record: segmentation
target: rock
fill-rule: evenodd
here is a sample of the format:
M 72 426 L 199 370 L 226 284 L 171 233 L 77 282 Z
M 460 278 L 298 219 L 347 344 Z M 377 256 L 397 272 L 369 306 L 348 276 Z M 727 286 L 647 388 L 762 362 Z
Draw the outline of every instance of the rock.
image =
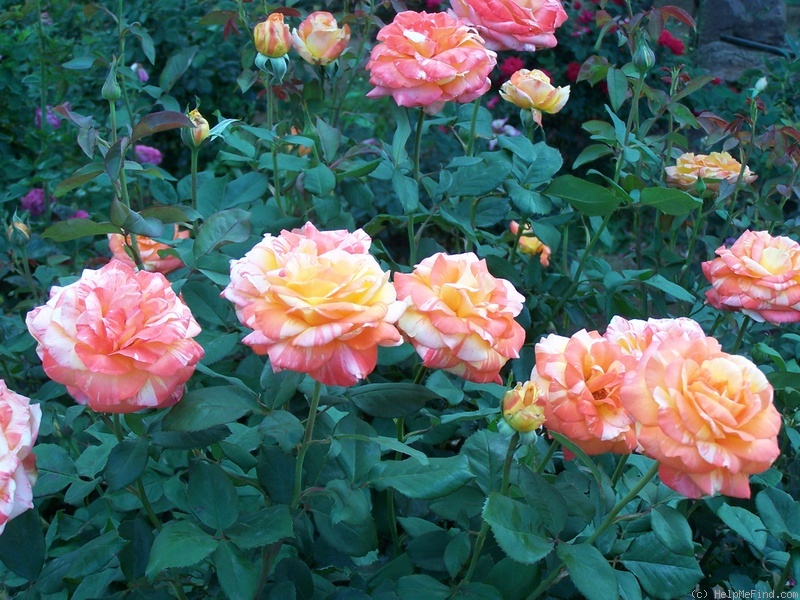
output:
M 737 81 L 747 68 L 761 68 L 766 55 L 760 52 L 747 49 L 728 43 L 720 41 L 715 41 L 699 47 L 697 54 L 699 66 L 705 69 L 711 74 L 727 81 Z
M 721 36 L 726 35 L 764 44 L 781 47 L 784 43 L 786 28 L 786 9 L 784 0 L 706 0 L 701 7 L 699 16 L 700 46 L 720 40 Z

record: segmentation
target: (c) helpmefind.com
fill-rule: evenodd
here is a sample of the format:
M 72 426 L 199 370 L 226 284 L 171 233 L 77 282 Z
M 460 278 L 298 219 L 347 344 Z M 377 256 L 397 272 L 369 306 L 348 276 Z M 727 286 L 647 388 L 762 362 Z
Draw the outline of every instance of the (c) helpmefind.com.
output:
M 721 589 L 714 589 L 709 592 L 708 590 L 696 590 L 691 593 L 691 597 L 696 599 L 723 600 L 733 599 L 742 600 L 791 599 L 800 600 L 800 594 L 795 591 L 786 591 L 778 593 L 773 591 L 751 590 L 732 591 Z

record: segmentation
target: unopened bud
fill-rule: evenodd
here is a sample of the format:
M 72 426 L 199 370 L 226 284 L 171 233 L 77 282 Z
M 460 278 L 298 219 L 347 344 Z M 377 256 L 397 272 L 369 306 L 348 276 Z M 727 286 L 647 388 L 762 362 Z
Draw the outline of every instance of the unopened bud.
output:
M 762 77 L 757 80 L 757 81 L 754 86 L 755 90 L 760 93 L 766 89 L 768 82 L 767 78 L 766 77 Z
M 109 102 L 116 102 L 121 96 L 121 89 L 117 81 L 116 63 L 113 63 L 101 91 L 102 97 Z
M 209 123 L 196 108 L 187 115 L 194 125 L 190 128 L 183 128 L 181 131 L 181 137 L 185 144 L 190 147 L 198 148 L 209 135 L 210 131 Z
M 256 50 L 261 54 L 270 58 L 278 58 L 287 54 L 292 44 L 292 38 L 290 29 L 288 25 L 284 23 L 284 16 L 280 13 L 273 13 L 268 16 L 267 20 L 259 23 L 255 27 L 253 33 Z
M 655 65 L 655 57 L 654 53 L 644 40 L 640 40 L 634 53 L 632 61 L 635 68 L 641 75 L 646 73 Z
M 505 394 L 502 401 L 502 411 L 504 419 L 512 428 L 521 433 L 528 433 L 542 426 L 545 420 L 543 405 L 537 402 L 539 398 L 539 390 L 535 382 L 530 381 L 523 383 L 519 383 Z
M 7 229 L 7 237 L 12 246 L 21 248 L 26 246 L 30 239 L 30 229 L 24 222 L 14 219 Z

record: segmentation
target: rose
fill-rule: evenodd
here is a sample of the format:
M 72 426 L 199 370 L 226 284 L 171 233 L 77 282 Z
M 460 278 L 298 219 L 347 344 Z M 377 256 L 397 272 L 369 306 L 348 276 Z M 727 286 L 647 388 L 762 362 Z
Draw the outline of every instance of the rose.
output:
M 259 23 L 255 25 L 253 33 L 256 50 L 261 54 L 270 58 L 280 58 L 287 54 L 292 44 L 292 38 L 290 29 L 288 25 L 284 23 L 284 17 L 282 13 L 274 12 L 268 16 L 267 20 Z
M 299 28 L 295 28 L 292 33 L 292 45 L 304 60 L 314 65 L 325 65 L 337 59 L 344 51 L 350 39 L 350 27 L 346 24 L 339 29 L 336 19 L 331 13 L 323 11 L 316 11 L 307 16 L 303 21 Z
M 663 29 L 657 40 L 658 44 L 669 49 L 671 53 L 677 56 L 685 54 L 686 49 L 683 41 L 676 37 L 668 30 Z
M 707 301 L 717 309 L 740 311 L 758 321 L 767 321 L 774 324 L 798 322 L 800 318 L 800 244 L 787 237 L 773 237 L 767 231 L 753 232 L 748 230 L 744 232 L 729 249 L 722 245 L 716 251 L 718 257 L 701 265 L 704 274 L 713 287 L 705 293 Z
M 635 365 L 635 357 L 623 352 L 621 346 L 606 339 L 594 331 L 581 330 L 569 338 L 553 334 L 542 339 L 535 347 L 536 364 L 531 379 L 538 385 L 545 408 L 545 417 L 548 430 L 562 434 L 589 455 L 607 452 L 626 454 L 636 449 L 636 436 L 634 424 L 622 404 L 620 395 L 625 372 Z
M 158 149 L 148 146 L 139 144 L 134 146 L 134 155 L 139 162 L 152 164 L 152 165 L 157 166 L 161 164 L 163 160 L 163 155 Z
M 685 317 L 670 319 L 627 320 L 619 316 L 613 316 L 603 336 L 608 340 L 620 346 L 624 353 L 632 355 L 638 360 L 649 346 L 656 334 L 663 332 L 669 332 L 678 335 L 684 335 L 690 338 L 704 338 L 705 334 L 702 328 L 697 322 Z
M 368 376 L 376 366 L 378 346 L 399 345 L 403 340 L 394 325 L 405 307 L 397 301 L 395 289 L 375 258 L 367 253 L 372 240 L 361 230 L 351 233 L 344 230 L 319 232 L 310 222 L 301 229 L 285 231 L 276 237 L 269 234 L 241 259 L 231 261 L 231 282 L 221 294 L 236 305 L 236 313 L 242 324 L 254 330 L 242 340 L 258 354 L 268 354 L 274 371 L 289 370 L 306 373 L 326 385 L 351 386 Z
M 45 193 L 43 188 L 32 188 L 26 195 L 21 198 L 20 203 L 21 208 L 26 211 L 32 216 L 37 216 L 43 214 L 45 211 Z
M 171 249 L 168 245 L 157 241 L 145 236 L 136 236 L 140 256 L 145 270 L 167 274 L 185 265 L 179 257 L 170 255 L 161 256 L 160 252 Z M 113 258 L 135 268 L 135 263 L 126 250 L 126 246 L 131 246 L 131 239 L 129 235 L 124 237 L 120 234 L 108 234 L 109 248 L 113 255 Z M 173 239 L 189 238 L 189 231 L 178 231 L 178 226 L 174 225 Z
M 565 105 L 569 97 L 570 87 L 555 87 L 550 84 L 550 78 L 540 70 L 532 70 L 522 69 L 511 76 L 510 80 L 503 84 L 500 90 L 500 95 L 507 101 L 524 110 L 531 110 L 534 121 L 541 126 L 541 112 L 552 114 L 559 112 Z
M 560 0 L 451 0 L 452 12 L 460 19 L 476 28 L 490 49 L 499 51 L 514 50 L 525 52 L 532 52 L 540 48 L 552 48 L 558 44 L 553 32 L 568 19 Z
M 120 261 L 114 260 L 98 270 L 85 270 L 79 280 L 67 286 L 51 288 L 51 300 L 28 313 L 26 323 L 31 334 L 38 342 L 37 350 L 46 374 L 53 380 L 64 385 L 76 401 L 100 412 L 129 413 L 145 408 L 160 408 L 174 405 L 181 397 L 186 383 L 205 352 L 192 338 L 200 333 L 200 328 L 186 305 L 175 294 L 163 274 L 135 270 Z
M 511 221 L 509 228 L 512 234 L 516 236 L 520 235 L 518 244 L 519 252 L 525 254 L 532 256 L 539 254 L 541 265 L 545 267 L 549 266 L 549 260 L 551 255 L 551 251 L 550 247 L 542 243 L 537 236 L 529 235 L 533 232 L 529 225 L 525 226 L 521 235 L 519 233 L 519 224 L 515 221 Z
M 743 166 L 727 152 L 713 152 L 708 155 L 696 155 L 692 153 L 685 153 L 678 158 L 675 166 L 666 167 L 667 184 L 684 189 L 693 189 L 696 185 L 698 179 L 702 179 L 706 187 L 711 190 L 718 190 L 720 180 L 726 180 L 730 183 L 736 183 Z M 758 177 L 750 171 L 749 167 L 745 166 L 741 181 L 750 184 Z
M 2 533 L 7 522 L 33 506 L 32 487 L 37 480 L 36 457 L 31 451 L 38 434 L 42 413 L 39 405 L 31 404 L 29 399 L 8 389 L 4 381 L 0 378 L 0 533 Z
M 141 83 L 145 83 L 149 81 L 149 75 L 147 71 L 142 64 L 135 62 L 131 65 L 131 70 L 135 73 L 138 79 Z
M 210 133 L 210 127 L 208 122 L 196 108 L 188 113 L 188 117 L 192 122 L 192 128 L 181 128 L 181 137 L 185 144 L 191 148 L 199 148 Z
M 423 107 L 428 114 L 438 113 L 447 101 L 469 102 L 485 93 L 491 85 L 488 75 L 496 63 L 496 54 L 486 48 L 482 40 L 474 30 L 444 13 L 429 14 L 408 11 L 397 14 L 392 23 L 380 29 L 377 38 L 379 43 L 374 46 L 367 67 L 370 72 L 370 83 L 376 87 L 366 95 L 373 98 L 391 95 L 400 107 Z
M 496 278 L 489 272 L 485 262 L 472 253 L 453 255 L 438 253 L 422 261 L 411 274 L 395 273 L 395 284 L 399 298 L 407 303 L 406 311 L 398 322 L 398 326 L 415 348 L 426 367 L 446 370 L 470 381 L 482 383 L 494 381 L 500 383 L 499 371 L 510 358 L 517 358 L 525 337 L 524 329 L 513 319 L 521 312 L 524 300 L 509 281 Z
M 521 433 L 528 433 L 540 427 L 545 422 L 544 407 L 543 403 L 539 402 L 539 390 L 535 383 L 529 381 L 524 383 L 519 383 L 512 389 L 506 392 L 501 403 L 502 413 L 505 420 L 513 429 Z
M 657 334 L 640 359 L 637 366 L 626 374 L 621 396 L 623 404 L 637 423 L 638 440 L 644 454 L 660 462 L 659 476 L 666 485 L 691 499 L 718 493 L 745 498 L 750 496 L 748 475 L 766 471 L 779 454 L 777 438 L 782 419 L 772 403 L 773 391 L 764 374 L 746 358 L 725 353 L 714 338 L 682 335 L 674 330 Z

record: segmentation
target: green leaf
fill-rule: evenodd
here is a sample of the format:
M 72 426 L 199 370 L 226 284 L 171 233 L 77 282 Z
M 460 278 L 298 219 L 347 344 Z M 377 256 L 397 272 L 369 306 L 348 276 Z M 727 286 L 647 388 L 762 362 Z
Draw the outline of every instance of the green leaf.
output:
M 491 526 L 492 532 L 499 545 L 510 558 L 520 563 L 529 564 L 535 564 L 550 553 L 553 548 L 552 544 L 545 538 L 536 533 L 541 524 L 538 514 L 530 507 L 493 491 L 488 497 L 482 513 L 483 519 Z
M 681 190 L 671 188 L 653 187 L 641 190 L 640 201 L 640 205 L 649 206 L 653 206 L 668 215 L 682 216 L 690 213 L 693 209 L 702 207 L 702 201 Z
M 800 503 L 793 499 L 789 494 L 775 488 L 766 488 L 756 495 L 756 506 L 762 521 L 772 535 L 779 538 L 784 534 L 800 536 Z
M 523 216 L 544 215 L 548 213 L 552 210 L 552 203 L 550 199 L 536 191 L 530 190 L 524 187 L 514 180 L 505 180 L 504 187 L 510 198 L 514 206 Z
M 19 576 L 30 581 L 36 579 L 42 570 L 45 554 L 45 539 L 38 512 L 33 509 L 29 509 L 13 519 L 7 522 L 0 538 L 0 559 L 4 566 Z
M 317 196 L 326 196 L 332 192 L 336 185 L 336 178 L 333 172 L 324 164 L 319 164 L 305 172 L 303 183 L 304 188 L 309 192 Z
M 237 521 L 239 512 L 239 498 L 235 487 L 223 469 L 217 464 L 198 462 L 190 466 L 187 499 L 192 511 L 202 523 L 213 529 L 220 530 L 225 530 Z
M 256 597 L 258 589 L 258 583 L 259 571 L 251 558 L 247 556 L 234 544 L 225 539 L 217 548 L 212 555 L 211 559 L 215 566 L 218 578 L 225 597 L 231 600 L 250 600 Z
M 604 216 L 614 212 L 619 205 L 620 201 L 612 192 L 605 188 L 570 175 L 565 175 L 555 179 L 544 193 L 562 198 L 568 202 L 575 209 L 588 216 Z
M 67 452 L 59 446 L 54 444 L 37 444 L 34 448 L 34 453 L 37 458 L 38 479 L 33 489 L 35 498 L 59 492 L 69 484 L 82 481 L 77 476 L 74 462 Z
M 67 179 L 61 181 L 56 187 L 53 193 L 53 197 L 61 197 L 70 191 L 94 179 L 105 171 L 104 163 L 96 162 L 85 166 L 75 171 L 73 175 Z
M 39 592 L 46 594 L 56 593 L 64 589 L 64 579 L 80 579 L 89 575 L 103 570 L 112 560 L 116 560 L 116 556 L 125 544 L 125 540 L 120 537 L 115 529 L 85 543 L 79 548 L 56 558 L 48 563 L 42 571 L 37 581 L 36 587 Z
M 572 168 L 576 169 L 582 166 L 605 156 L 613 154 L 613 151 L 611 147 L 605 144 L 595 144 L 587 147 L 582 151 L 573 163 Z
M 694 302 L 696 299 L 694 295 L 681 286 L 668 280 L 658 273 L 643 282 L 648 285 L 656 288 L 672 296 L 678 300 L 690 302 Z
M 192 449 L 204 448 L 212 444 L 222 441 L 230 435 L 230 429 L 225 425 L 217 425 L 201 431 L 161 431 L 150 434 L 150 437 L 155 444 L 164 448 L 187 450 Z
M 104 477 L 108 485 L 108 490 L 112 492 L 122 489 L 133 482 L 142 475 L 147 466 L 149 445 L 147 439 L 143 438 L 121 440 L 111 451 L 104 472 Z
M 269 180 L 268 176 L 262 173 L 254 172 L 249 172 L 233 180 L 226 184 L 224 191 L 221 207 L 227 209 L 243 204 L 250 203 L 265 197 L 269 189 Z
M 192 127 L 193 123 L 187 116 L 182 113 L 174 111 L 163 111 L 145 115 L 134 127 L 131 136 L 131 143 L 159 132 L 185 127 Z
M 599 550 L 590 544 L 571 544 L 561 543 L 557 549 L 557 554 L 565 563 L 569 571 L 570 579 L 583 596 L 589 600 L 617 600 L 619 596 L 619 587 L 614 570 Z
M 444 553 L 444 562 L 449 575 L 454 579 L 464 566 L 470 557 L 471 551 L 471 546 L 468 532 L 462 531 L 455 535 L 446 546 Z
M 231 423 L 248 413 L 260 409 L 255 394 L 234 386 L 220 386 L 198 389 L 184 395 L 180 402 L 171 408 L 163 421 L 165 430 L 182 431 L 200 431 L 216 425 Z
M 717 514 L 721 520 L 746 541 L 754 546 L 759 550 L 764 550 L 767 542 L 767 534 L 765 525 L 760 518 L 743 507 L 731 506 L 723 503 L 717 511 Z
M 428 465 L 423 465 L 416 460 L 394 461 L 384 461 L 375 465 L 370 472 L 370 482 L 375 489 L 381 491 L 391 487 L 410 498 L 417 499 L 430 499 L 444 496 L 458 490 L 475 476 L 469 471 L 466 456 L 460 455 L 447 458 L 431 458 Z
M 535 509 L 546 532 L 552 537 L 557 537 L 565 527 L 569 516 L 566 501 L 558 489 L 550 483 L 541 475 L 529 469 L 519 469 L 519 486 L 523 491 L 526 502 Z
M 217 247 L 225 243 L 246 241 L 250 234 L 250 214 L 244 210 L 233 208 L 212 214 L 201 226 L 194 243 L 193 250 L 194 256 L 198 258 L 207 254 Z
M 475 164 L 458 168 L 453 174 L 450 192 L 451 196 L 479 196 L 489 193 L 502 184 L 511 169 L 511 164 L 501 153 L 489 153 L 481 157 L 481 161 Z
M 342 502 L 337 502 L 329 496 L 315 494 L 310 497 L 310 504 L 316 526 L 322 539 L 335 549 L 349 556 L 356 557 L 364 556 L 376 549 L 378 545 L 378 540 L 375 522 L 369 511 L 363 513 L 361 518 L 345 521 L 341 519 Z M 353 490 L 358 494 L 368 495 L 363 500 L 367 501 L 369 490 Z M 364 501 L 358 500 L 352 504 L 363 507 Z
M 302 440 L 304 433 L 304 427 L 298 418 L 288 411 L 278 410 L 266 415 L 258 427 L 259 435 L 275 440 L 283 451 L 289 453 Z
M 451 595 L 450 588 L 441 583 L 432 577 L 426 575 L 421 574 L 417 575 L 410 575 L 400 578 L 397 583 L 397 594 L 401 600 L 448 600 Z
M 282 371 L 275 373 L 268 362 L 265 366 L 261 374 L 260 381 L 261 389 L 263 390 L 262 397 L 267 406 L 274 410 L 281 407 L 291 400 L 297 392 L 297 388 L 302 380 L 303 374 L 292 371 Z
M 695 553 L 692 540 L 693 534 L 686 518 L 674 508 L 665 505 L 654 508 L 651 514 L 651 527 L 657 538 L 667 549 L 676 554 L 691 556 Z
M 111 204 L 109 214 L 112 223 L 119 226 L 128 232 L 153 238 L 160 237 L 163 233 L 164 228 L 162 223 L 154 219 L 145 219 L 138 213 L 132 210 L 117 198 L 117 197 L 113 197 Z
M 414 213 L 419 207 L 419 190 L 418 183 L 412 178 L 402 174 L 399 170 L 395 170 L 392 177 L 392 182 L 393 188 L 404 210 L 404 214 Z
M 139 23 L 135 23 L 129 26 L 129 30 L 140 40 L 143 52 L 151 64 L 155 64 L 155 50 L 152 38 L 147 31 Z
M 539 567 L 533 566 L 521 569 L 519 563 L 505 556 L 497 562 L 483 581 L 499 590 L 504 600 L 525 600 L 536 586 L 539 581 Z
M 318 117 L 315 123 L 316 127 L 316 131 L 319 137 L 322 150 L 323 158 L 327 163 L 331 163 L 334 159 L 337 151 L 341 143 L 342 137 L 341 131 L 325 122 L 322 118 Z
M 181 50 L 170 56 L 159 78 L 159 86 L 164 94 L 168 93 L 174 85 L 186 71 L 191 64 L 195 55 L 199 51 L 199 46 L 191 46 Z
M 610 67 L 606 74 L 606 80 L 609 96 L 613 109 L 617 112 L 625 100 L 628 89 L 628 83 L 627 78 L 621 69 Z
M 101 60 L 92 56 L 81 56 L 73 59 L 62 64 L 62 68 L 70 70 L 86 70 L 92 68 L 97 60 Z
M 362 481 L 369 473 L 372 467 L 381 460 L 381 452 L 379 448 L 370 438 L 377 435 L 376 430 L 362 420 L 354 413 L 349 413 L 337 423 L 332 436 L 339 440 L 341 449 L 336 458 L 336 462 L 342 470 L 349 481 L 353 483 Z
M 380 383 L 376 384 L 370 384 L 348 389 L 346 395 L 361 411 L 373 417 L 394 418 L 409 416 L 416 413 L 428 403 L 440 400 L 440 396 L 421 385 L 410 383 Z
M 64 242 L 90 236 L 105 235 L 112 233 L 122 233 L 121 228 L 108 222 L 98 223 L 88 219 L 73 219 L 75 218 L 53 224 L 42 233 L 42 237 L 51 239 L 55 242 Z
M 407 141 L 411 134 L 411 130 L 406 109 L 397 106 L 393 106 L 392 111 L 396 125 L 395 132 L 392 143 L 392 156 L 393 164 L 396 168 L 408 159 L 408 155 L 405 149 Z
M 191 222 L 202 217 L 197 211 L 187 206 L 164 206 L 152 206 L 144 209 L 138 214 L 147 219 L 156 219 L 162 223 L 167 224 L 182 223 Z
M 237 522 L 225 532 L 227 537 L 234 541 L 241 548 L 251 548 L 267 546 L 285 538 L 290 538 L 294 535 L 292 518 L 287 504 L 278 504 L 260 510 L 254 513 L 242 515 Z
M 502 478 L 503 468 L 508 446 L 508 439 L 502 434 L 484 429 L 480 429 L 468 438 L 462 447 L 461 454 L 467 458 L 470 471 L 476 475 L 476 482 L 483 492 L 487 494 L 492 491 L 496 491 L 500 489 Z
M 702 578 L 703 574 L 697 562 L 693 556 L 678 555 L 671 552 L 660 542 L 654 533 L 646 533 L 636 538 L 628 549 L 622 556 L 622 564 L 636 576 L 645 592 L 656 598 L 672 599 L 689 593 Z
M 337 434 L 333 437 L 337 439 L 350 439 L 373 443 L 381 447 L 382 451 L 394 451 L 408 456 L 414 458 L 424 465 L 429 464 L 429 460 L 426 454 L 407 445 L 393 438 L 377 435 L 365 436 L 357 434 Z
M 166 523 L 155 539 L 151 550 L 146 572 L 147 578 L 152 581 L 158 574 L 167 569 L 174 568 L 189 567 L 199 562 L 211 554 L 217 547 L 219 542 L 210 536 L 194 524 L 188 521 L 173 520 Z
M 615 570 L 615 574 L 618 582 L 620 597 L 624 600 L 643 600 L 642 595 L 641 588 L 635 576 L 631 573 L 627 571 Z

